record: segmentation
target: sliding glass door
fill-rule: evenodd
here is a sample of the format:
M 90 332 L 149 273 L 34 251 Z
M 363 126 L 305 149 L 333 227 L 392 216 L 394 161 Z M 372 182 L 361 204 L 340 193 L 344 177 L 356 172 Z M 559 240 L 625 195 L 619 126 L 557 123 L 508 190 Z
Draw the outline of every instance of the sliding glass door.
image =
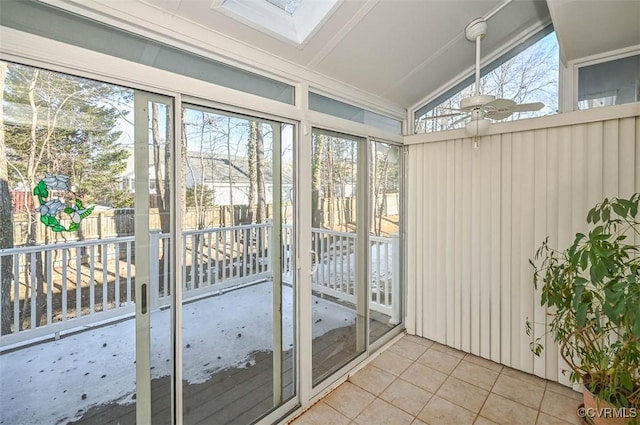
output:
M 293 125 L 233 114 L 187 104 L 182 107 L 183 184 L 184 192 L 182 242 L 182 322 L 181 326 L 183 414 L 185 423 L 247 424 L 255 421 L 294 396 L 294 312 L 293 177 Z
M 331 132 L 314 129 L 312 136 L 312 224 L 311 235 L 313 260 L 312 281 L 312 366 L 313 384 L 314 386 L 366 350 L 365 293 L 366 255 L 362 255 L 362 247 L 366 239 L 366 225 L 361 224 L 364 202 L 360 203 L 366 168 L 361 166 L 366 146 L 364 139 Z
M 0 251 L 0 319 L 0 423 L 134 423 L 141 398 L 140 387 L 144 382 L 135 373 L 146 366 L 140 363 L 145 324 L 134 318 L 144 310 L 148 316 L 150 305 L 141 301 L 141 294 L 149 290 L 149 226 L 139 224 L 148 218 L 148 181 L 143 178 L 148 155 L 146 102 L 133 89 L 13 63 L 0 62 L 0 191 L 2 221 Z M 139 175 L 141 183 L 134 189 L 131 184 Z
M 400 259 L 400 191 L 401 173 L 399 147 L 389 144 L 315 128 L 312 134 L 311 165 L 311 243 L 312 265 L 311 277 L 312 293 L 312 385 L 316 386 L 326 378 L 367 351 L 370 345 L 380 339 L 401 322 Z
M 370 141 L 369 168 L 369 247 L 368 254 L 370 255 L 368 288 L 369 292 L 369 342 L 373 343 L 381 338 L 401 322 L 402 291 L 401 286 L 401 240 L 400 236 L 401 212 L 401 183 L 402 179 L 401 166 L 401 147 L 384 142 Z

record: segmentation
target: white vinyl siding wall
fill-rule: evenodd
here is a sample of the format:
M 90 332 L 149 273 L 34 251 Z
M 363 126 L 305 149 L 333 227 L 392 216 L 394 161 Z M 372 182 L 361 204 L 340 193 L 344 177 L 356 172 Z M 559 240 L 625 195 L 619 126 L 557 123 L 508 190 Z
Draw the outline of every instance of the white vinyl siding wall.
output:
M 558 352 L 548 335 L 547 348 L 539 359 L 532 355 L 525 329 L 526 318 L 533 320 L 536 337 L 544 332 L 547 318 L 532 285 L 532 268 L 528 261 L 548 234 L 552 246 L 564 249 L 570 245 L 576 232 L 586 230 L 586 215 L 589 209 L 605 197 L 628 196 L 640 190 L 640 103 L 626 108 L 618 108 L 619 117 L 599 119 L 593 114 L 572 113 L 531 120 L 527 123 L 493 125 L 508 132 L 492 129 L 493 134 L 481 138 L 479 150 L 474 150 L 472 140 L 464 137 L 462 131 L 441 133 L 461 137 L 443 141 L 417 136 L 408 136 L 407 222 L 408 266 L 407 316 L 406 325 L 409 332 L 541 377 L 566 383 L 569 376 L 561 377 Z

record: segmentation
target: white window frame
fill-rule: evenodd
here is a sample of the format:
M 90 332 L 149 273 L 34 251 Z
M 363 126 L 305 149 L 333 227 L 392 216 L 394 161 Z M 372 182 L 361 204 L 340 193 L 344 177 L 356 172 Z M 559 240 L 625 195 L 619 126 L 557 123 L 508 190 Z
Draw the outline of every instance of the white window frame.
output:
M 587 57 L 568 61 L 566 68 L 561 66 L 560 85 L 560 98 L 559 100 L 560 112 L 569 112 L 578 110 L 578 77 L 580 68 L 593 65 L 612 61 L 640 54 L 640 45 L 633 46 Z
M 211 7 L 216 9 L 228 16 L 277 38 L 282 41 L 299 46 L 303 46 L 309 38 L 334 11 L 343 0 L 302 0 L 294 14 L 290 15 L 276 6 L 264 0 L 213 0 Z

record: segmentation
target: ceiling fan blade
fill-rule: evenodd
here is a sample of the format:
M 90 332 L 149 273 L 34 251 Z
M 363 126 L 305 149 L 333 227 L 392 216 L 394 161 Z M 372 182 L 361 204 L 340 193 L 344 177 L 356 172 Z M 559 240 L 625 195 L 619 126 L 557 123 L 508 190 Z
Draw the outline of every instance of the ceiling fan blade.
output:
M 510 116 L 514 111 L 510 110 L 505 110 L 507 111 L 487 111 L 485 114 L 486 117 L 495 120 L 501 120 L 506 118 Z
M 496 120 L 501 120 L 506 118 L 516 112 L 530 112 L 537 111 L 543 108 L 544 104 L 539 102 L 523 104 L 518 104 L 512 100 L 508 99 L 497 99 L 483 106 L 487 117 Z
M 484 105 L 483 108 L 488 111 L 493 110 L 500 112 L 506 112 L 506 110 L 510 110 L 518 104 L 512 100 L 508 99 L 498 98 Z
M 518 104 L 513 107 L 512 110 L 514 112 L 530 112 L 537 111 L 541 109 L 545 106 L 544 103 L 538 102 L 533 103 L 519 104 Z

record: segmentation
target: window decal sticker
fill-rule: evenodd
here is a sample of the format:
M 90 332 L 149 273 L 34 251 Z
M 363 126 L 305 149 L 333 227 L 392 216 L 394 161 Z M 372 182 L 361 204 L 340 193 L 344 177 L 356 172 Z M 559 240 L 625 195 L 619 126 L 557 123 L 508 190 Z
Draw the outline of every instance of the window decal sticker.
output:
M 69 177 L 64 175 L 56 175 L 46 173 L 44 177 L 33 190 L 33 194 L 37 197 L 40 205 L 36 210 L 40 215 L 40 221 L 55 232 L 72 232 L 77 230 L 80 226 L 80 222 L 91 214 L 96 206 L 86 208 L 81 200 L 75 193 L 70 190 L 69 181 Z M 59 218 L 62 212 L 68 215 L 71 221 L 68 228 L 61 224 Z M 63 195 L 66 197 L 59 197 L 48 199 L 55 192 L 59 195 Z M 68 205 L 63 202 L 68 199 L 72 201 Z

